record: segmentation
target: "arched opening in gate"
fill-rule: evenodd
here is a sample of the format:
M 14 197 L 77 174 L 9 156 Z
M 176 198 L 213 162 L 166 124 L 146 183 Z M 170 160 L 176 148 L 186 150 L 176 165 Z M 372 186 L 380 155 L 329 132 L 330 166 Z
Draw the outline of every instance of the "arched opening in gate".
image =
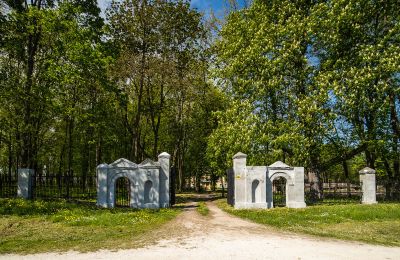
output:
M 258 180 L 254 180 L 252 183 L 252 203 L 256 203 L 261 202 L 261 188 L 260 181 Z
M 130 207 L 131 191 L 131 187 L 129 179 L 125 177 L 121 177 L 116 180 L 115 189 L 115 206 L 118 207 Z
M 283 177 L 277 177 L 277 178 L 273 180 L 272 186 L 273 196 L 273 206 L 276 207 L 285 207 L 286 205 L 286 188 L 287 180 Z

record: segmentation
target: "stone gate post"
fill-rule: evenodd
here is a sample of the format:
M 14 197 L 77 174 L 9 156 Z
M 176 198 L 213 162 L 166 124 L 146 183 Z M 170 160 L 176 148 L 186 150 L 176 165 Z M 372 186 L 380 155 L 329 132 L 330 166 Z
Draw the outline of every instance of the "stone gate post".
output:
M 375 170 L 368 167 L 365 168 L 359 171 L 360 176 L 360 180 L 362 183 L 362 193 L 363 191 L 362 200 L 362 204 L 373 204 L 377 203 L 376 198 L 376 178 L 375 174 L 376 172 Z
M 33 169 L 18 169 L 18 185 L 17 196 L 21 198 L 28 199 L 32 199 L 33 195 L 33 180 L 32 180 L 35 173 Z
M 235 184 L 234 185 L 235 189 L 234 193 L 235 203 L 235 208 L 240 208 L 245 206 L 246 202 L 246 174 L 247 170 L 246 167 L 247 155 L 243 153 L 239 152 L 233 156 L 233 170 L 234 174 L 233 175 Z
M 170 172 L 170 154 L 163 152 L 158 157 L 158 161 L 160 165 L 160 186 L 159 203 L 160 207 L 165 208 L 170 206 L 170 194 L 169 190 Z
M 108 192 L 107 187 L 108 187 L 107 182 L 107 178 L 108 170 L 109 166 L 106 164 L 102 164 L 98 166 L 97 167 L 97 201 L 96 205 L 102 207 L 107 208 L 109 203 L 107 197 Z

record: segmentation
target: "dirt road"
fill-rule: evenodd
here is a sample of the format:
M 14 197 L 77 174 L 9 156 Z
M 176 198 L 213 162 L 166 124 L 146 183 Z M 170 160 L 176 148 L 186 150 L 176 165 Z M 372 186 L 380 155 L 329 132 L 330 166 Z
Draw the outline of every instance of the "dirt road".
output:
M 216 259 L 338 259 L 400 259 L 400 248 L 369 245 L 356 242 L 346 242 L 277 232 L 261 225 L 252 223 L 232 216 L 222 211 L 212 202 L 207 202 L 210 212 L 209 216 L 203 217 L 196 212 L 194 202 L 187 204 L 183 213 L 162 229 L 152 234 L 158 241 L 144 248 L 117 251 L 113 252 L 106 250 L 88 253 L 68 252 L 62 254 L 50 253 L 22 256 L 10 255 L 0 257 L 10 259 L 75 259 L 167 259 L 203 259 L 207 260 Z

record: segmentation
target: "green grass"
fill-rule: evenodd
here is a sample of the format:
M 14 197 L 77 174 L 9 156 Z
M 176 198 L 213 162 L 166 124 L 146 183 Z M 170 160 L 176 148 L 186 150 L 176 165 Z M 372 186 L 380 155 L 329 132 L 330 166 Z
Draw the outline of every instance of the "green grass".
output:
M 304 209 L 298 209 L 278 208 L 266 210 L 236 210 L 230 206 L 223 200 L 219 200 L 217 203 L 220 208 L 227 212 L 242 218 L 248 219 L 254 222 L 274 227 L 280 230 L 314 235 L 319 236 L 336 238 L 346 240 L 362 241 L 368 243 L 395 246 L 400 246 L 400 203 L 395 203 L 368 205 L 355 204 L 341 205 L 325 205 L 311 206 Z
M 209 214 L 209 210 L 205 202 L 201 201 L 203 202 L 198 202 L 198 205 L 196 209 L 198 213 L 199 213 L 204 216 L 207 216 Z
M 0 253 L 32 253 L 52 251 L 65 251 L 69 250 L 90 251 L 104 249 L 134 248 L 152 241 L 148 238 L 151 229 L 159 227 L 175 217 L 181 211 L 177 209 L 143 210 L 125 209 L 100 209 L 92 204 L 85 204 L 69 203 L 62 201 L 45 202 L 41 201 L 29 201 L 18 199 L 0 199 Z

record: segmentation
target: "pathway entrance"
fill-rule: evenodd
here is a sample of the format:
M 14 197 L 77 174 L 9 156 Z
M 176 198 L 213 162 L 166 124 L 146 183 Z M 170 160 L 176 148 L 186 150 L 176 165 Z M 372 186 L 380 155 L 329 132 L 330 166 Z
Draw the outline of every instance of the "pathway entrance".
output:
M 278 232 L 267 227 L 232 216 L 220 210 L 208 195 L 196 195 L 194 201 L 186 203 L 183 207 L 184 212 L 171 222 L 148 236 L 150 240 L 147 247 L 127 250 L 113 251 L 105 250 L 87 253 L 68 252 L 62 254 L 52 253 L 24 256 L 24 259 L 110 259 L 230 259 L 341 259 L 399 259 L 400 253 L 400 248 L 378 246 L 363 244 L 359 242 L 346 242 L 295 234 Z M 196 201 L 208 200 L 206 203 L 210 210 L 209 216 L 203 217 L 196 210 Z M 22 256 L 12 256 L 8 255 L 6 259 L 18 259 Z M 156 244 L 152 239 L 157 239 Z

